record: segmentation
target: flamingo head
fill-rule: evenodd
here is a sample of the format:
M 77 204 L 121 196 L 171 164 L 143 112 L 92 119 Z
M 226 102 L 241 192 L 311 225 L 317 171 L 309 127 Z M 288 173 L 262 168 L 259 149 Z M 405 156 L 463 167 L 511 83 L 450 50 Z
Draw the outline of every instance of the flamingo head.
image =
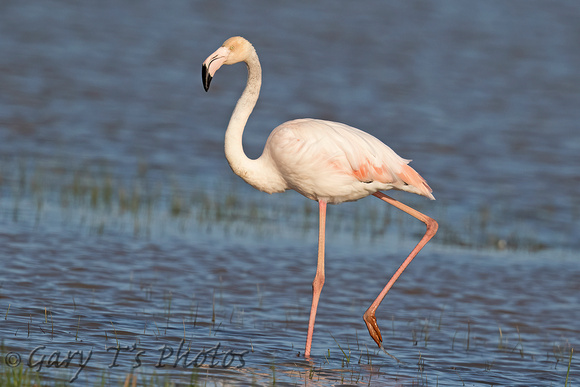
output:
M 232 37 L 225 41 L 223 45 L 219 48 L 204 61 L 202 67 L 202 79 L 205 91 L 209 91 L 210 84 L 213 77 L 216 72 L 223 64 L 230 65 L 244 61 L 246 61 L 253 49 L 251 43 L 242 37 L 236 36 L 237 37 Z

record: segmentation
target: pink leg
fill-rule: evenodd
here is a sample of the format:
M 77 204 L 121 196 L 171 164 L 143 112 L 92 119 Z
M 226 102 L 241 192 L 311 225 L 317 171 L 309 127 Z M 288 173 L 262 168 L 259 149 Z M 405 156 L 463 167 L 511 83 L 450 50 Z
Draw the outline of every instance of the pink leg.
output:
M 376 321 L 375 312 L 378 307 L 388 292 L 399 277 L 413 259 L 426 244 L 435 234 L 438 228 L 438 223 L 434 220 L 418 211 L 380 192 L 373 193 L 373 195 L 418 219 L 425 223 L 426 227 L 426 232 L 420 241 L 401 265 L 378 296 L 364 314 L 363 318 L 366 324 L 370 334 L 379 347 L 382 347 L 382 337 Z
M 318 255 L 317 271 L 312 286 L 313 290 L 312 303 L 309 321 L 307 339 L 304 357 L 309 357 L 311 352 L 311 348 L 314 326 L 318 303 L 321 291 L 325 281 L 324 266 L 325 238 L 326 208 L 328 203 L 319 200 L 319 232 Z

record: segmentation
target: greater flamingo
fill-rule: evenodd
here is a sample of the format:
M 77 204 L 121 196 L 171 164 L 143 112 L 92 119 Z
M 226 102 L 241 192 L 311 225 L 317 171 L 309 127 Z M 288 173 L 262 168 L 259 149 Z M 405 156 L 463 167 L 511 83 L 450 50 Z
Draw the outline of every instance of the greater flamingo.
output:
M 248 119 L 258 99 L 261 85 L 261 67 L 256 51 L 250 42 L 240 36 L 230 38 L 202 63 L 202 77 L 204 88 L 207 92 L 213 76 L 221 66 L 245 62 L 248 69 L 247 84 L 233 111 L 225 135 L 225 154 L 232 170 L 254 188 L 270 194 L 292 189 L 310 199 L 317 201 L 319 206 L 319 234 L 317 271 L 312 285 L 313 291 L 306 345 L 304 355 L 309 358 L 318 302 L 325 279 L 324 268 L 325 228 L 327 203 L 336 204 L 347 201 L 355 201 L 371 194 L 425 223 L 427 231 L 364 314 L 363 318 L 370 334 L 379 347 L 383 349 L 381 333 L 376 321 L 375 311 L 397 279 L 417 254 L 436 233 L 438 226 L 437 221 L 379 191 L 394 189 L 414 193 L 434 200 L 431 189 L 423 178 L 407 164 L 411 161 L 400 157 L 393 150 L 370 134 L 341 123 L 315 119 L 299 119 L 286 122 L 274 129 L 268 138 L 262 154 L 258 159 L 252 160 L 245 155 L 242 144 L 242 135 Z

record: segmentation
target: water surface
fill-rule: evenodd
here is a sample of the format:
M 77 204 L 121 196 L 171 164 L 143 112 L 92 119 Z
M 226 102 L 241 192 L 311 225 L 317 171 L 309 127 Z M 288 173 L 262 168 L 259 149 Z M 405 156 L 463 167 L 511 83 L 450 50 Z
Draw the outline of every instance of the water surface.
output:
M 24 367 L 29 352 L 43 344 L 40 355 L 77 350 L 94 354 L 76 383 L 118 383 L 128 374 L 216 384 L 377 384 L 564 385 L 571 348 L 578 348 L 579 233 L 580 53 L 578 46 L 580 7 L 574 2 L 378 2 L 275 5 L 257 0 L 243 3 L 174 1 L 169 4 L 155 0 L 144 3 L 36 2 L 0 5 L 0 293 L 2 362 L 10 351 L 21 354 Z M 434 189 L 435 203 L 403 193 L 393 195 L 439 220 L 440 232 L 399 280 L 377 313 L 387 349 L 400 363 L 379 351 L 367 334 L 361 315 L 424 231 L 422 225 L 371 198 L 328 208 L 327 280 L 322 294 L 311 362 L 302 358 L 316 257 L 316 204 L 290 192 L 271 196 L 255 191 L 233 176 L 223 156 L 223 131 L 246 79 L 244 66 L 223 68 L 206 94 L 199 79 L 201 62 L 231 35 L 244 35 L 257 47 L 265 74 L 261 97 L 244 136 L 247 155 L 257 158 L 270 130 L 287 119 L 311 117 L 342 121 L 374 134 L 412 163 Z M 201 364 L 174 368 L 158 360 L 166 347 L 177 349 L 183 338 L 194 355 L 217 346 L 221 354 L 243 353 L 228 367 Z M 43 378 L 70 379 L 79 367 L 66 369 L 42 368 Z M 572 382 L 580 377 L 575 356 L 569 369 Z M 133 369 L 134 354 L 144 350 L 142 366 Z M 113 347 L 126 348 L 112 368 Z

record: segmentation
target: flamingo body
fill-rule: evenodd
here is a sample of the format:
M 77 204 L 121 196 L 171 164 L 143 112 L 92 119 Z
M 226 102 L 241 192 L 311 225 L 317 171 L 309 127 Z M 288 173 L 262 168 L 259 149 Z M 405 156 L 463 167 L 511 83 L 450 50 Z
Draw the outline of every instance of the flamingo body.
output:
M 313 284 L 313 294 L 305 353 L 305 357 L 310 355 L 314 324 L 319 297 L 325 280 L 324 261 L 326 211 L 327 203 L 335 204 L 361 199 L 371 194 L 424 222 L 427 227 L 426 233 L 365 313 L 363 317 L 372 338 L 382 348 L 382 337 L 375 318 L 375 311 L 389 290 L 414 257 L 435 234 L 438 226 L 434 220 L 379 191 L 393 189 L 414 193 L 434 200 L 431 188 L 419 174 L 407 164 L 411 161 L 400 157 L 392 149 L 370 134 L 341 123 L 315 119 L 299 119 L 286 122 L 274 129 L 269 136 L 261 156 L 254 160 L 248 158 L 243 151 L 242 136 L 247 121 L 257 101 L 261 85 L 261 66 L 254 47 L 243 37 L 232 37 L 204 61 L 202 68 L 202 78 L 206 92 L 214 75 L 221 66 L 245 62 L 248 69 L 248 81 L 230 119 L 225 137 L 225 155 L 232 170 L 253 187 L 267 193 L 274 193 L 292 189 L 319 203 L 319 235 L 317 271 Z
M 342 202 L 358 200 L 380 190 L 396 189 L 415 193 L 433 198 L 430 188 L 422 177 L 408 165 L 409 161 L 402 158 L 380 140 L 365 132 L 341 123 L 314 119 L 299 119 L 284 123 L 273 130 L 268 139 L 262 157 L 268 157 L 275 166 L 278 173 L 285 182 L 287 189 L 293 189 L 308 198 L 317 201 L 322 200 L 328 203 L 337 204 Z

